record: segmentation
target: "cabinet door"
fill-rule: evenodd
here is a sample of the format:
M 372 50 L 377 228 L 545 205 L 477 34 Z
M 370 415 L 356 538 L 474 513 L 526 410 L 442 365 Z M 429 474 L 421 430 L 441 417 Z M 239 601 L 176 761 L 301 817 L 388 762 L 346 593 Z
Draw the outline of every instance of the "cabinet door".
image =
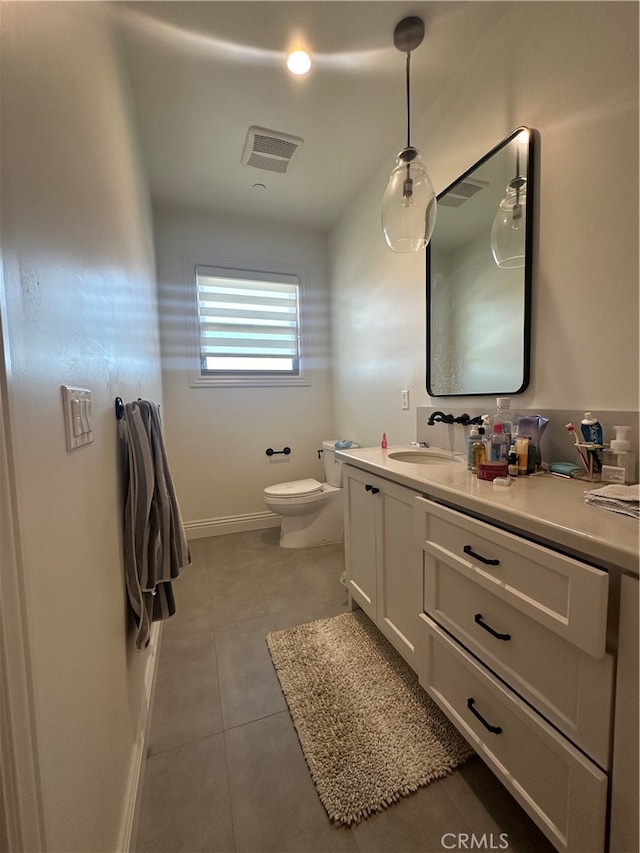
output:
M 607 794 L 607 776 L 579 750 L 572 745 L 466 650 L 452 639 L 423 613 L 418 644 L 420 663 L 420 681 L 449 718 L 561 853 L 601 853 L 604 849 Z
M 350 595 L 372 620 L 377 623 L 377 526 L 378 501 L 380 486 L 377 479 L 359 470 L 346 465 L 343 469 L 344 494 L 345 500 L 345 557 L 347 582 Z
M 379 626 L 387 638 L 415 671 L 415 647 L 419 626 L 419 614 L 422 610 L 422 562 L 420 548 L 415 535 L 414 514 L 414 503 L 415 493 L 411 490 L 386 481 L 378 497 L 381 527 L 380 550 L 379 600 L 378 604 Z

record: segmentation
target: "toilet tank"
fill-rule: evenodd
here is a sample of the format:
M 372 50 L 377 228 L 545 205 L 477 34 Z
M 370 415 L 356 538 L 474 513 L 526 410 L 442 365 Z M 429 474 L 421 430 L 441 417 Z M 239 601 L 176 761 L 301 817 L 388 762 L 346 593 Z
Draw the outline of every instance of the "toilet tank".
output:
M 331 485 L 338 487 L 342 487 L 342 462 L 336 458 L 335 451 L 335 446 L 336 440 L 326 440 L 322 442 L 323 454 L 323 462 L 325 473 L 326 482 Z M 353 449 L 359 446 L 353 442 L 351 446 Z

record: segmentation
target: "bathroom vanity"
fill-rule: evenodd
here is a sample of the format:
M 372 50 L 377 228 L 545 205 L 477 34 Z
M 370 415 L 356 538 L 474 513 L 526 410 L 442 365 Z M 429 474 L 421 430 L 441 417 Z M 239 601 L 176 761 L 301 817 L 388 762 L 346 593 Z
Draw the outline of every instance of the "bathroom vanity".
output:
M 346 567 L 350 599 L 364 610 L 416 672 L 421 683 L 559 851 L 636 851 L 638 811 L 638 523 L 633 519 L 585 504 L 583 494 L 590 484 L 541 474 L 517 479 L 509 488 L 476 479 L 461 460 L 414 448 L 344 450 L 337 455 L 344 461 Z

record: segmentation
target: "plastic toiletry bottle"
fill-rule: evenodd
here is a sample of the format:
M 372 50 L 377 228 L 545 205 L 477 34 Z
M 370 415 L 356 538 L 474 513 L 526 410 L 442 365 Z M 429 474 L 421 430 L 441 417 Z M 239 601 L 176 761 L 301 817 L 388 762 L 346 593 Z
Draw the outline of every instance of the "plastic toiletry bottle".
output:
M 517 459 L 517 467 L 519 475 L 526 475 L 528 471 L 528 461 L 529 439 L 526 437 L 518 437 L 515 443 Z
M 477 426 L 472 426 L 471 431 L 467 437 L 466 452 L 467 470 L 473 470 L 473 444 L 481 437 Z
M 383 449 L 387 449 L 388 445 L 386 432 L 383 432 L 381 442 L 381 448 Z
M 630 484 L 635 483 L 635 454 L 631 449 L 631 442 L 627 439 L 631 428 L 627 426 L 613 426 L 616 437 L 610 441 L 610 448 L 603 451 L 602 468 L 602 481 Z
M 486 458 L 484 435 L 484 427 L 479 427 L 478 430 L 479 435 L 472 445 L 472 465 L 471 470 L 473 473 L 477 473 L 478 464 L 485 462 Z
M 493 428 L 493 432 L 491 438 L 491 446 L 490 461 L 508 461 L 509 445 L 510 435 L 504 433 L 504 424 L 501 422 L 495 422 Z
M 514 478 L 518 476 L 517 452 L 515 444 L 512 444 L 509 449 L 508 462 L 508 472 L 509 476 Z
M 510 407 L 510 398 L 506 397 L 498 397 L 496 400 L 497 409 L 493 421 L 494 427 L 499 424 L 502 426 L 502 432 L 507 438 L 507 447 L 510 445 L 513 432 L 513 414 Z
M 591 412 L 586 412 L 584 418 L 581 422 L 581 431 L 585 442 L 598 445 L 602 445 L 603 441 L 603 434 L 602 427 L 598 419 L 593 416 Z M 587 449 L 588 456 L 592 463 L 594 473 L 600 473 L 602 466 L 602 449 Z

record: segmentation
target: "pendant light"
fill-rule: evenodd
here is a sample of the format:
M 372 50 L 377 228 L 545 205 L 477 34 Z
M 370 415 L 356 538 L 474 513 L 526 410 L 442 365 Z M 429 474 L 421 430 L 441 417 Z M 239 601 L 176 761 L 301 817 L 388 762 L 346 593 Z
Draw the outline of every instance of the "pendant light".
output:
M 506 187 L 506 195 L 501 201 L 492 225 L 491 234 L 491 249 L 496 265 L 503 269 L 514 269 L 523 267 L 525 262 L 526 232 L 526 203 L 527 181 L 525 177 L 520 174 L 520 136 L 516 140 L 516 174 Z M 528 136 L 522 141 L 528 141 Z
M 394 46 L 406 54 L 407 146 L 398 154 L 396 165 L 392 172 L 384 195 L 382 209 L 382 224 L 385 240 L 392 251 L 402 253 L 416 252 L 426 247 L 430 240 L 435 226 L 437 201 L 434 190 L 418 150 L 410 144 L 410 64 L 411 52 L 422 43 L 424 36 L 424 23 L 420 17 L 407 17 L 398 23 L 394 31 Z

